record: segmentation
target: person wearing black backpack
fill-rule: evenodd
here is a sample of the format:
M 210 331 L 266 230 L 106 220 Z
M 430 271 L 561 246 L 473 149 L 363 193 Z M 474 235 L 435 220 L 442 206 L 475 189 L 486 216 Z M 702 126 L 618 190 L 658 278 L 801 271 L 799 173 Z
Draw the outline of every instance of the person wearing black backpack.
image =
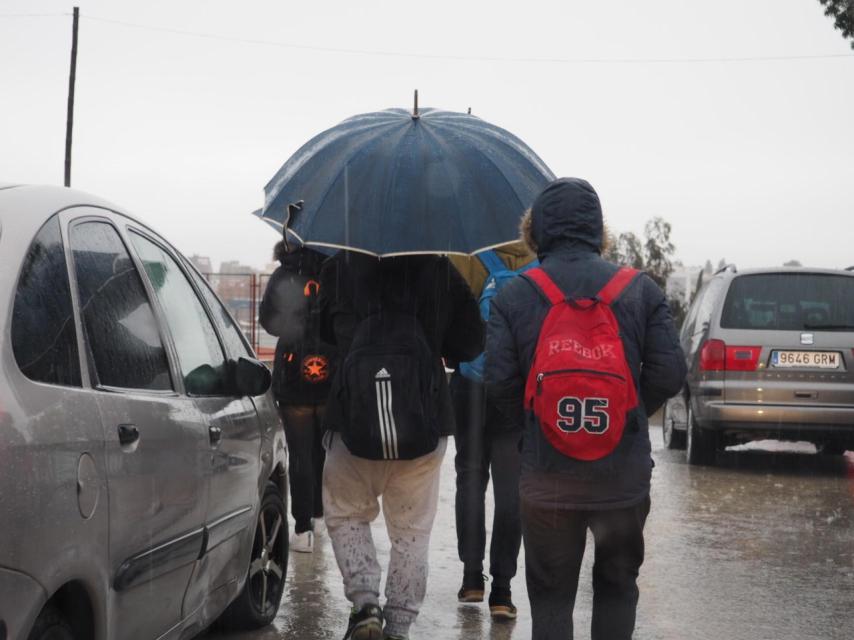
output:
M 536 199 L 522 226 L 530 248 L 537 253 L 542 265 L 509 283 L 494 300 L 488 324 L 485 375 L 490 399 L 509 410 L 525 407 L 520 498 L 528 593 L 532 612 L 534 640 L 572 639 L 572 614 L 588 529 L 594 538 L 592 640 L 630 640 L 634 627 L 639 594 L 636 581 L 644 556 L 643 528 L 650 508 L 651 450 L 647 419 L 681 389 L 687 368 L 665 295 L 649 277 L 600 258 L 604 232 L 599 196 L 587 181 L 567 177 L 549 184 Z
M 438 504 L 439 472 L 448 434 L 454 433 L 454 417 L 442 358 L 457 361 L 470 361 L 482 350 L 484 330 L 478 307 L 465 281 L 446 258 L 424 255 L 378 259 L 354 252 L 342 252 L 325 264 L 321 278 L 322 334 L 339 346 L 344 356 L 329 399 L 325 424 L 327 429 L 323 495 L 328 531 L 352 609 L 345 638 L 357 640 L 405 639 L 425 597 L 429 538 Z M 384 610 L 379 607 L 380 569 L 369 525 L 380 512 L 380 497 L 392 547 L 387 575 Z
M 326 256 L 292 242 L 288 244 L 283 239 L 274 246 L 274 258 L 281 263 L 268 280 L 259 310 L 259 322 L 267 332 L 278 337 L 273 368 L 273 390 L 284 426 L 288 448 L 291 509 L 295 522 L 289 549 L 308 554 L 313 551 L 315 533 L 323 527 L 322 472 L 325 456 L 322 444 L 322 422 L 331 380 L 337 365 L 337 349 L 320 337 L 319 286 L 321 266 Z

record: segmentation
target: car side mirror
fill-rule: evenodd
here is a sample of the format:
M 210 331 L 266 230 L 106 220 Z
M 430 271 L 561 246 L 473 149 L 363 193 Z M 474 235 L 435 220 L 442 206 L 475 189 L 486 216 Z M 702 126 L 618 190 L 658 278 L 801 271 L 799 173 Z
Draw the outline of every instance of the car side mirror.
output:
M 268 391 L 271 385 L 272 377 L 270 370 L 264 364 L 257 360 L 244 357 L 240 357 L 233 365 L 234 385 L 236 392 L 241 396 L 249 396 L 253 397 L 262 395 Z

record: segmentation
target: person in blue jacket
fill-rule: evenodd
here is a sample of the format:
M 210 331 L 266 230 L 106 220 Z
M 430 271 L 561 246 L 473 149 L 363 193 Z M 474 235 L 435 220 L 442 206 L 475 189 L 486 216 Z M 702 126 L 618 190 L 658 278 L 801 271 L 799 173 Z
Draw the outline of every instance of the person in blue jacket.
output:
M 651 450 L 647 419 L 681 389 L 687 368 L 665 295 L 651 278 L 643 274 L 636 276 L 612 306 L 638 398 L 638 406 L 628 413 L 623 437 L 610 455 L 588 462 L 563 455 L 549 443 L 532 411 L 526 409 L 522 446 L 520 506 L 526 562 L 526 579 L 531 607 L 534 640 L 573 638 L 572 615 L 588 528 L 593 534 L 594 544 L 592 640 L 629 640 L 633 632 L 639 594 L 636 581 L 644 556 L 643 528 L 650 508 Z M 549 184 L 535 201 L 523 222 L 523 235 L 546 273 L 568 298 L 593 298 L 620 268 L 600 257 L 605 229 L 598 195 L 588 181 L 565 177 Z M 523 275 L 510 283 L 495 297 L 488 324 L 484 375 L 492 401 L 509 413 L 523 404 L 526 382 L 543 322 L 551 305 L 531 280 Z

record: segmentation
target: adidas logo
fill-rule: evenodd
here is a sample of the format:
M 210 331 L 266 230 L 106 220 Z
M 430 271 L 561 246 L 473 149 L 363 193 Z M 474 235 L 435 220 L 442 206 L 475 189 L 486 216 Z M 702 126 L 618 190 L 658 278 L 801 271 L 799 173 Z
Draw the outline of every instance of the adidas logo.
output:
M 375 379 L 387 379 L 391 377 L 387 370 L 385 368 L 381 368 L 375 375 Z

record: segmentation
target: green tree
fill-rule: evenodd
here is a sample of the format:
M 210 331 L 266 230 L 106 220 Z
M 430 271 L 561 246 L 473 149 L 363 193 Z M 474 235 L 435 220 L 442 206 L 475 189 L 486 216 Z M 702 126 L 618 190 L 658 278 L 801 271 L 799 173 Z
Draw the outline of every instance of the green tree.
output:
M 643 249 L 643 243 L 637 235 L 631 232 L 625 232 L 618 235 L 608 230 L 607 232 L 608 239 L 606 249 L 602 256 L 610 261 L 623 265 L 630 266 L 637 269 L 645 270 L 645 265 Z
M 648 221 L 645 227 L 644 257 L 645 269 L 653 279 L 663 290 L 666 286 L 667 278 L 671 275 L 673 268 L 671 257 L 675 250 L 674 244 L 670 241 L 671 225 L 659 216 Z
M 854 0 L 818 0 L 825 9 L 825 15 L 834 18 L 834 27 L 842 32 L 843 37 L 852 38 L 851 48 L 854 48 Z
M 675 245 L 670 241 L 671 225 L 660 217 L 656 217 L 647 222 L 644 229 L 644 238 L 642 239 L 632 232 L 624 232 L 617 235 L 609 231 L 607 247 L 603 257 L 611 261 L 645 271 L 660 287 L 665 288 L 667 279 L 673 271 L 672 257 L 675 251 Z
M 788 267 L 801 267 L 802 265 L 800 261 L 796 260 L 793 259 L 793 260 L 786 261 L 783 266 Z
M 613 262 L 644 271 L 666 292 L 666 283 L 673 270 L 672 258 L 676 248 L 670 239 L 672 226 L 659 216 L 648 221 L 645 226 L 643 239 L 631 232 L 624 232 L 617 235 L 608 229 L 608 241 L 603 257 Z M 676 324 L 680 327 L 687 311 L 687 305 L 676 297 L 668 300 Z

